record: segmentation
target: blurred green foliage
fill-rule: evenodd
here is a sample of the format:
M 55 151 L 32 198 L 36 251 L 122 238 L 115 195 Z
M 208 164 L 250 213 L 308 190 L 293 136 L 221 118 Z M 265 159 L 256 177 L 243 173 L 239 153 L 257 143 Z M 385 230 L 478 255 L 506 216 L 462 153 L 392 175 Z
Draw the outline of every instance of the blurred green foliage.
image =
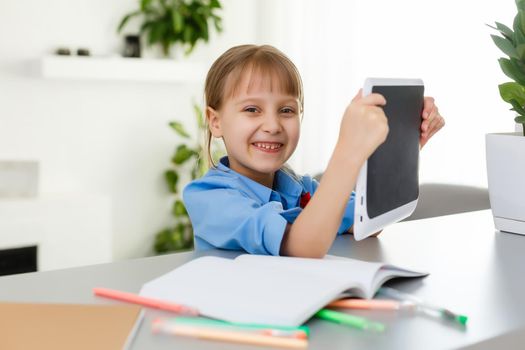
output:
M 138 16 L 143 19 L 140 29 L 140 34 L 146 38 L 149 45 L 153 45 L 160 44 L 164 55 L 169 56 L 172 45 L 179 44 L 185 48 L 185 54 L 189 55 L 193 50 L 199 40 L 209 42 L 210 23 L 212 23 L 218 33 L 222 32 L 222 18 L 216 13 L 223 8 L 218 0 L 140 0 L 140 5 L 139 9 L 128 14 L 123 17 L 116 31 L 121 32 L 131 18 Z
M 499 90 L 501 98 L 512 105 L 511 110 L 515 111 L 518 115 L 514 119 L 516 123 L 522 124 L 523 128 L 523 133 L 525 136 L 525 0 L 516 0 L 517 13 L 514 19 L 512 29 L 501 23 L 495 22 L 496 27 L 488 26 L 498 31 L 501 36 L 491 35 L 493 40 L 496 45 L 508 58 L 502 57 L 498 60 L 500 66 L 504 74 L 514 81 L 505 83 L 499 85 Z
M 171 167 L 165 171 L 164 176 L 169 192 L 173 194 L 174 198 L 171 212 L 173 219 L 173 224 L 157 233 L 155 237 L 154 250 L 157 253 L 163 253 L 188 250 L 193 249 L 193 230 L 189 216 L 182 200 L 182 189 L 185 185 L 180 179 L 183 172 L 188 171 L 192 180 L 202 176 L 208 171 L 208 164 L 206 155 L 207 151 L 204 144 L 199 137 L 195 140 L 192 140 L 190 135 L 185 129 L 182 123 L 178 121 L 173 121 L 168 124 L 176 135 L 179 141 L 171 159 Z M 205 121 L 203 112 L 199 106 L 194 104 L 194 113 L 198 128 L 198 135 L 204 135 L 206 130 Z M 220 156 L 224 154 L 223 148 L 215 141 L 212 145 L 212 153 L 214 160 L 217 160 Z M 184 143 L 189 141 L 190 145 Z

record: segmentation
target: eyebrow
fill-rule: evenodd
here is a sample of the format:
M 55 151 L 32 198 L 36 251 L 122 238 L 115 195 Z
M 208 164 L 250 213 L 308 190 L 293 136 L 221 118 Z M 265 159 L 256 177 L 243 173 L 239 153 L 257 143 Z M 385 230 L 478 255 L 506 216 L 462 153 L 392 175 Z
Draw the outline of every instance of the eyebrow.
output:
M 236 102 L 236 105 L 240 105 L 244 104 L 248 102 L 260 102 L 265 100 L 261 98 L 247 98 Z M 292 102 L 295 104 L 299 105 L 299 103 L 296 98 L 290 97 L 288 98 L 284 98 L 278 101 L 279 104 Z

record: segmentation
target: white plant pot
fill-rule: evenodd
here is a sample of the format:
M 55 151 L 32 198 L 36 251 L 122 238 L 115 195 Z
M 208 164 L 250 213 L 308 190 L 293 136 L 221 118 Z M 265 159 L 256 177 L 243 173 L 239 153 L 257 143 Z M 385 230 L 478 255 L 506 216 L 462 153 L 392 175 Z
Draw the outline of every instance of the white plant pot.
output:
M 521 133 L 495 133 L 486 135 L 486 153 L 488 182 L 490 202 L 496 229 L 502 231 L 521 234 L 525 234 L 525 186 L 523 182 L 525 179 L 525 136 Z

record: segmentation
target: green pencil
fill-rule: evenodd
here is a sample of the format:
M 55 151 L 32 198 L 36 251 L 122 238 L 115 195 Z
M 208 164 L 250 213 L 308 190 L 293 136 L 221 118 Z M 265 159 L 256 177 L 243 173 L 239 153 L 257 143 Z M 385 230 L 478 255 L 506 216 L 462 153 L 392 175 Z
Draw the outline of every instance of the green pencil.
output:
M 357 328 L 363 330 L 370 330 L 379 332 L 383 332 L 385 330 L 385 326 L 381 323 L 371 321 L 365 318 L 352 315 L 327 309 L 322 309 L 316 313 L 315 316 L 321 319 L 345 325 Z

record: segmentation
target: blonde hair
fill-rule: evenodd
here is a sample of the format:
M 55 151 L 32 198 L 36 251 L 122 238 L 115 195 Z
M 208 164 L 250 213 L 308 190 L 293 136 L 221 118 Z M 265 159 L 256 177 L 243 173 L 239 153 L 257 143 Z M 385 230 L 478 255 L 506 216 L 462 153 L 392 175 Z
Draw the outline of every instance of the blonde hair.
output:
M 301 114 L 304 106 L 304 99 L 302 81 L 297 68 L 287 56 L 273 46 L 267 45 L 258 46 L 256 45 L 239 45 L 231 48 L 222 54 L 212 65 L 207 75 L 205 83 L 205 102 L 207 107 L 211 107 L 215 110 L 219 110 L 226 98 L 234 96 L 241 81 L 247 71 L 256 72 L 265 77 L 270 77 L 271 90 L 273 87 L 273 78 L 277 77 L 278 86 L 284 92 L 292 96 L 296 96 L 300 104 Z M 208 163 L 210 167 L 216 167 L 211 154 L 211 147 L 212 135 L 206 117 L 206 144 Z

